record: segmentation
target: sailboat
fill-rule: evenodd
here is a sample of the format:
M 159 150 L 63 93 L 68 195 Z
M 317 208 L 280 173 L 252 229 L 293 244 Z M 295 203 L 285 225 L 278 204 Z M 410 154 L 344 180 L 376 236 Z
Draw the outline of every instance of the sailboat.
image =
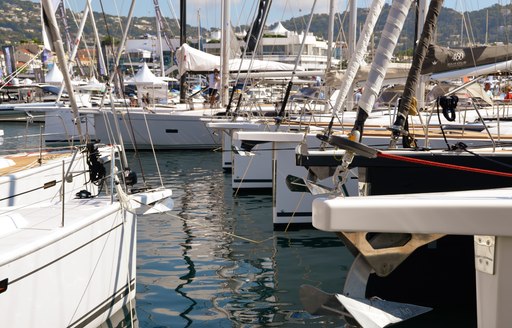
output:
M 361 139 L 365 115 L 349 136 L 330 136 L 325 140 L 341 149 L 344 154 L 339 169 L 339 182 L 343 185 L 350 167 L 357 167 L 362 181 L 361 197 L 343 197 L 338 192 L 313 201 L 313 225 L 318 229 L 336 232 L 356 255 L 342 292 L 336 295 L 324 293 L 309 286 L 303 286 L 303 302 L 314 313 L 341 315 L 363 327 L 381 327 L 407 319 L 396 314 L 417 314 L 444 307 L 455 312 L 463 308 L 464 318 L 476 321 L 479 327 L 506 327 L 511 318 L 505 305 L 512 299 L 508 282 L 504 278 L 510 270 L 510 231 L 506 226 L 509 215 L 511 176 L 509 172 L 512 155 L 511 148 L 492 139 L 489 147 L 469 147 L 463 144 L 442 150 L 396 149 L 398 137 L 406 136 L 407 104 L 428 45 L 442 2 L 432 0 L 423 33 L 414 57 L 411 73 L 395 124 L 390 127 L 389 149 L 377 149 L 364 144 Z M 442 100 L 455 107 L 457 101 L 449 102 L 452 98 Z
M 339 163 L 340 153 L 315 139 L 315 134 L 321 133 L 322 129 L 328 129 L 328 122 L 322 125 L 314 118 L 310 121 L 305 121 L 294 126 L 281 125 L 279 132 L 271 124 L 263 122 L 232 122 L 224 124 L 224 130 L 236 131 L 223 134 L 224 141 L 231 140 L 236 151 L 230 152 L 231 144 L 224 145 L 223 164 L 231 164 L 233 189 L 236 193 L 269 190 L 273 190 L 274 203 L 273 222 L 275 228 L 298 226 L 307 226 L 311 224 L 311 203 L 314 196 L 309 193 L 302 193 L 305 189 L 296 185 L 290 191 L 290 181 L 287 177 L 304 176 L 321 165 L 314 161 L 324 154 L 323 160 L 330 163 L 329 167 L 318 168 L 316 172 L 324 170 L 318 179 L 332 187 L 332 181 L 325 181 L 332 174 Z M 336 97 L 333 112 L 342 104 L 350 88 L 352 79 L 356 77 L 357 69 L 360 65 L 373 29 L 370 19 L 376 20 L 382 3 L 375 1 L 370 11 L 375 15 L 368 17 L 363 34 L 367 40 L 362 37 L 357 44 L 360 51 L 359 60 L 357 54 L 352 57 L 349 63 L 349 68 L 340 82 L 341 86 L 339 93 Z M 386 129 L 392 122 L 393 113 L 385 112 L 379 115 L 373 110 L 371 117 L 367 118 L 365 126 L 369 132 L 365 135 L 365 142 L 370 145 L 381 145 L 387 143 L 388 134 Z M 430 127 L 428 131 L 419 129 L 414 131 L 417 141 L 418 147 L 440 148 L 446 145 L 440 130 Z M 451 130 L 449 135 L 451 139 L 464 138 L 465 143 L 472 146 L 488 143 L 487 134 L 455 132 Z M 345 196 L 358 194 L 357 171 L 344 184 Z M 336 125 L 336 133 L 340 133 L 357 119 L 353 112 L 341 112 L 346 125 Z M 414 123 L 410 117 L 411 126 L 420 127 L 425 123 L 414 116 Z M 381 88 L 373 84 L 374 91 L 369 89 L 372 98 Z M 296 167 L 295 148 L 304 151 L 298 152 L 299 164 L 304 164 Z M 388 75 L 386 69 L 379 66 L 380 73 Z M 465 125 L 463 121 L 459 123 L 463 130 Z M 445 120 L 442 124 L 451 123 Z M 388 48 L 387 53 L 393 53 Z M 317 151 L 322 147 L 322 151 Z
M 141 214 L 169 211 L 172 207 L 171 190 L 163 187 L 157 188 L 141 187 L 137 186 L 137 174 L 127 167 L 122 145 L 108 145 L 86 142 L 63 150 L 48 150 L 42 147 L 29 152 L 6 154 L 0 157 L 0 303 L 3 325 L 9 327 L 97 327 L 123 307 L 132 303 L 135 297 L 136 271 L 137 219 Z M 49 45 L 56 51 L 68 90 L 72 89 L 52 0 L 42 0 L 42 9 L 46 29 L 50 35 Z

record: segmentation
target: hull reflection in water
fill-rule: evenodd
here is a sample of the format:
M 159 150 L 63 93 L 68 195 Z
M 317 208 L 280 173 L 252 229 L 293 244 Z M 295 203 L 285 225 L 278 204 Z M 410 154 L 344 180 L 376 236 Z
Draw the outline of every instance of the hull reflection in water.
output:
M 135 301 L 132 302 L 123 306 L 119 311 L 114 314 L 106 321 L 97 328 L 139 328 L 139 324 L 136 313 L 135 305 Z
M 221 154 L 206 152 L 184 152 L 180 153 L 159 153 L 159 159 L 166 185 L 173 189 L 174 208 L 171 213 L 150 215 L 139 221 L 138 248 L 137 314 L 141 327 L 157 327 L 215 326 L 219 327 L 267 325 L 338 327 L 344 324 L 339 318 L 315 317 L 305 313 L 299 299 L 299 288 L 301 284 L 311 284 L 334 292 L 342 288 L 347 268 L 353 259 L 335 235 L 315 230 L 308 230 L 289 232 L 274 232 L 272 221 L 272 197 L 263 195 L 235 197 L 232 190 L 230 176 L 224 173 L 221 166 Z M 340 263 L 335 269 L 326 271 L 326 263 Z

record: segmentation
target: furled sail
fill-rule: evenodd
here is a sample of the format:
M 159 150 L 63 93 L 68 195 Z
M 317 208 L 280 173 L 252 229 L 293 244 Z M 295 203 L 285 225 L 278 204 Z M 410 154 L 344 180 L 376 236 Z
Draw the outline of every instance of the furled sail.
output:
M 257 16 L 253 23 L 252 28 L 251 26 L 250 33 L 246 37 L 246 42 L 247 46 L 246 53 L 252 53 L 255 49 L 259 39 L 260 33 L 264 27 L 267 19 L 269 10 L 271 6 L 272 0 L 260 0 L 258 7 Z
M 350 57 L 347 69 L 341 82 L 340 92 L 338 94 L 334 108 L 333 115 L 341 110 L 342 105 L 345 100 L 358 71 L 364 60 L 364 56 L 367 52 L 367 48 L 374 31 L 375 25 L 381 12 L 384 2 L 383 0 L 374 0 L 369 10 L 363 30 L 356 46 L 356 50 L 353 56 Z
M 45 6 L 41 5 L 41 15 L 42 29 L 42 33 L 44 48 L 53 51 L 54 47 L 53 42 L 55 41 L 51 34 L 51 33 L 48 32 L 52 30 L 49 28 L 49 24 L 51 24 L 51 20 L 48 17 L 52 14 L 56 14 L 55 13 L 59 5 L 60 0 L 52 0 L 50 1 L 53 12 L 53 13 L 49 14 L 51 13 L 46 12 L 46 10 Z
M 399 36 L 410 8 L 412 1 L 408 0 L 394 0 L 387 18 L 377 50 L 376 55 L 372 63 L 368 78 L 364 86 L 362 97 L 358 104 L 357 117 L 354 125 L 353 132 L 357 131 L 362 137 L 362 132 L 366 119 L 370 113 L 380 92 L 391 57 L 398 41 Z
M 413 59 L 402 97 L 399 106 L 395 122 L 391 128 L 392 130 L 392 137 L 390 143 L 390 148 L 396 147 L 396 141 L 401 135 L 408 136 L 402 132 L 407 124 L 407 117 L 409 112 L 413 111 L 413 104 L 414 96 L 418 83 L 429 45 L 434 34 L 437 24 L 437 19 L 440 13 L 443 4 L 443 0 L 432 0 L 429 6 L 429 8 L 421 36 L 416 47 Z

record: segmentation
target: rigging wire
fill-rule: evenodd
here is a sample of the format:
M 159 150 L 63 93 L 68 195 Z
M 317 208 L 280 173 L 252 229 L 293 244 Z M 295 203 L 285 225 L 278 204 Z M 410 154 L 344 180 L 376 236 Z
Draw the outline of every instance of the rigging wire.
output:
M 168 3 L 169 7 L 174 19 L 173 20 L 176 24 L 177 25 L 177 29 L 180 30 L 180 22 L 177 17 L 178 17 L 175 10 L 173 5 L 171 1 L 172 0 L 168 0 Z

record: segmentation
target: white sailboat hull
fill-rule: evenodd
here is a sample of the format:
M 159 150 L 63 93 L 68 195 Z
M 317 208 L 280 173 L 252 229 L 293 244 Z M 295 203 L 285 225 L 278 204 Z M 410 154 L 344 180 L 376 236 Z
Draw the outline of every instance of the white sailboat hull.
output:
M 118 203 L 111 204 L 108 200 L 89 199 L 75 201 L 65 206 L 76 208 L 69 214 L 64 227 L 60 227 L 61 213 L 60 205 L 39 207 L 30 207 L 17 211 L 17 219 L 27 221 L 27 227 L 13 229 L 8 235 L 0 236 L 0 279 L 7 282 L 7 288 L 0 296 L 0 307 L 2 311 L 2 324 L 6 327 L 97 327 L 125 305 L 135 298 L 136 228 L 134 214 L 121 215 Z M 81 206 L 85 202 L 95 202 L 96 206 Z M 2 221 L 7 220 L 4 213 Z
M 58 153 L 48 153 L 40 166 L 36 161 L 39 156 L 32 157 L 26 154 L 2 157 L 3 167 L 0 171 L 0 305 L 3 327 L 97 327 L 135 297 L 136 231 L 136 210 L 127 211 L 128 204 L 106 193 L 98 194 L 96 186 L 89 184 L 90 178 L 86 153 L 78 152 L 75 156 Z M 111 160 L 112 148 L 100 148 L 99 158 L 106 164 Z M 91 191 L 91 198 L 76 198 L 75 194 L 85 190 Z M 61 199 L 63 180 L 67 181 L 64 187 L 64 203 Z M 64 173 L 70 173 L 74 178 L 63 179 Z
M 326 155 L 324 156 L 342 161 L 344 150 L 328 149 L 324 151 L 319 151 L 320 142 L 315 133 L 304 134 L 299 132 L 269 131 L 235 131 L 233 137 L 233 142 L 264 142 L 255 146 L 249 155 L 233 154 L 232 186 L 235 191 L 244 190 L 267 189 L 273 189 L 273 226 L 304 225 L 311 225 L 311 202 L 319 195 L 313 195 L 308 192 L 302 192 L 290 191 L 285 178 L 289 175 L 305 179 L 308 175 L 308 169 L 296 164 L 296 148 L 303 142 L 308 145 L 308 150 L 312 157 Z M 358 196 L 360 188 L 357 173 L 357 168 L 353 168 L 349 175 L 343 191 L 348 196 Z M 383 145 L 388 141 L 388 137 L 366 136 L 366 142 L 371 145 Z M 332 177 L 330 176 L 316 182 L 328 188 L 334 188 Z M 433 146 L 443 147 L 444 140 L 433 137 L 430 141 Z M 467 140 L 468 143 L 475 143 L 479 140 Z
M 137 107 L 126 109 L 128 107 L 118 106 L 116 115 L 122 138 L 126 149 L 148 150 L 153 148 L 158 149 L 211 149 L 221 146 L 221 137 L 205 125 L 205 118 L 211 117 L 216 111 L 215 109 L 196 109 L 158 107 L 147 109 Z M 72 117 L 72 112 L 68 109 L 49 111 L 45 113 L 45 144 L 54 146 L 67 145 L 73 142 L 78 142 L 78 134 L 77 125 Z M 116 135 L 115 141 L 119 142 L 115 129 L 113 116 L 110 110 L 92 109 L 80 109 L 82 132 L 87 134 L 93 140 L 99 140 L 104 143 L 112 143 L 112 134 Z
M 134 109 L 129 112 L 123 113 L 117 115 L 122 137 L 126 148 L 131 149 L 136 148 L 140 150 L 153 148 L 157 149 L 212 149 L 221 146 L 221 138 L 219 134 L 215 134 L 213 130 L 208 128 L 203 120 L 206 116 L 211 114 L 212 110 L 180 110 L 160 109 L 156 108 L 152 113 L 146 110 Z M 113 115 L 108 112 L 100 112 L 95 116 L 96 130 L 96 137 L 104 142 L 110 141 L 108 125 L 113 121 Z
M 512 301 L 512 286 L 509 278 L 512 273 L 512 259 L 510 251 L 512 247 L 512 228 L 510 224 L 510 213 L 512 209 L 512 188 L 507 188 L 419 194 L 408 194 L 345 198 L 317 199 L 313 202 L 313 225 L 319 230 L 338 232 L 379 232 L 432 234 L 473 235 L 475 242 L 475 261 L 478 327 L 507 327 L 512 320 L 512 316 L 509 305 Z

